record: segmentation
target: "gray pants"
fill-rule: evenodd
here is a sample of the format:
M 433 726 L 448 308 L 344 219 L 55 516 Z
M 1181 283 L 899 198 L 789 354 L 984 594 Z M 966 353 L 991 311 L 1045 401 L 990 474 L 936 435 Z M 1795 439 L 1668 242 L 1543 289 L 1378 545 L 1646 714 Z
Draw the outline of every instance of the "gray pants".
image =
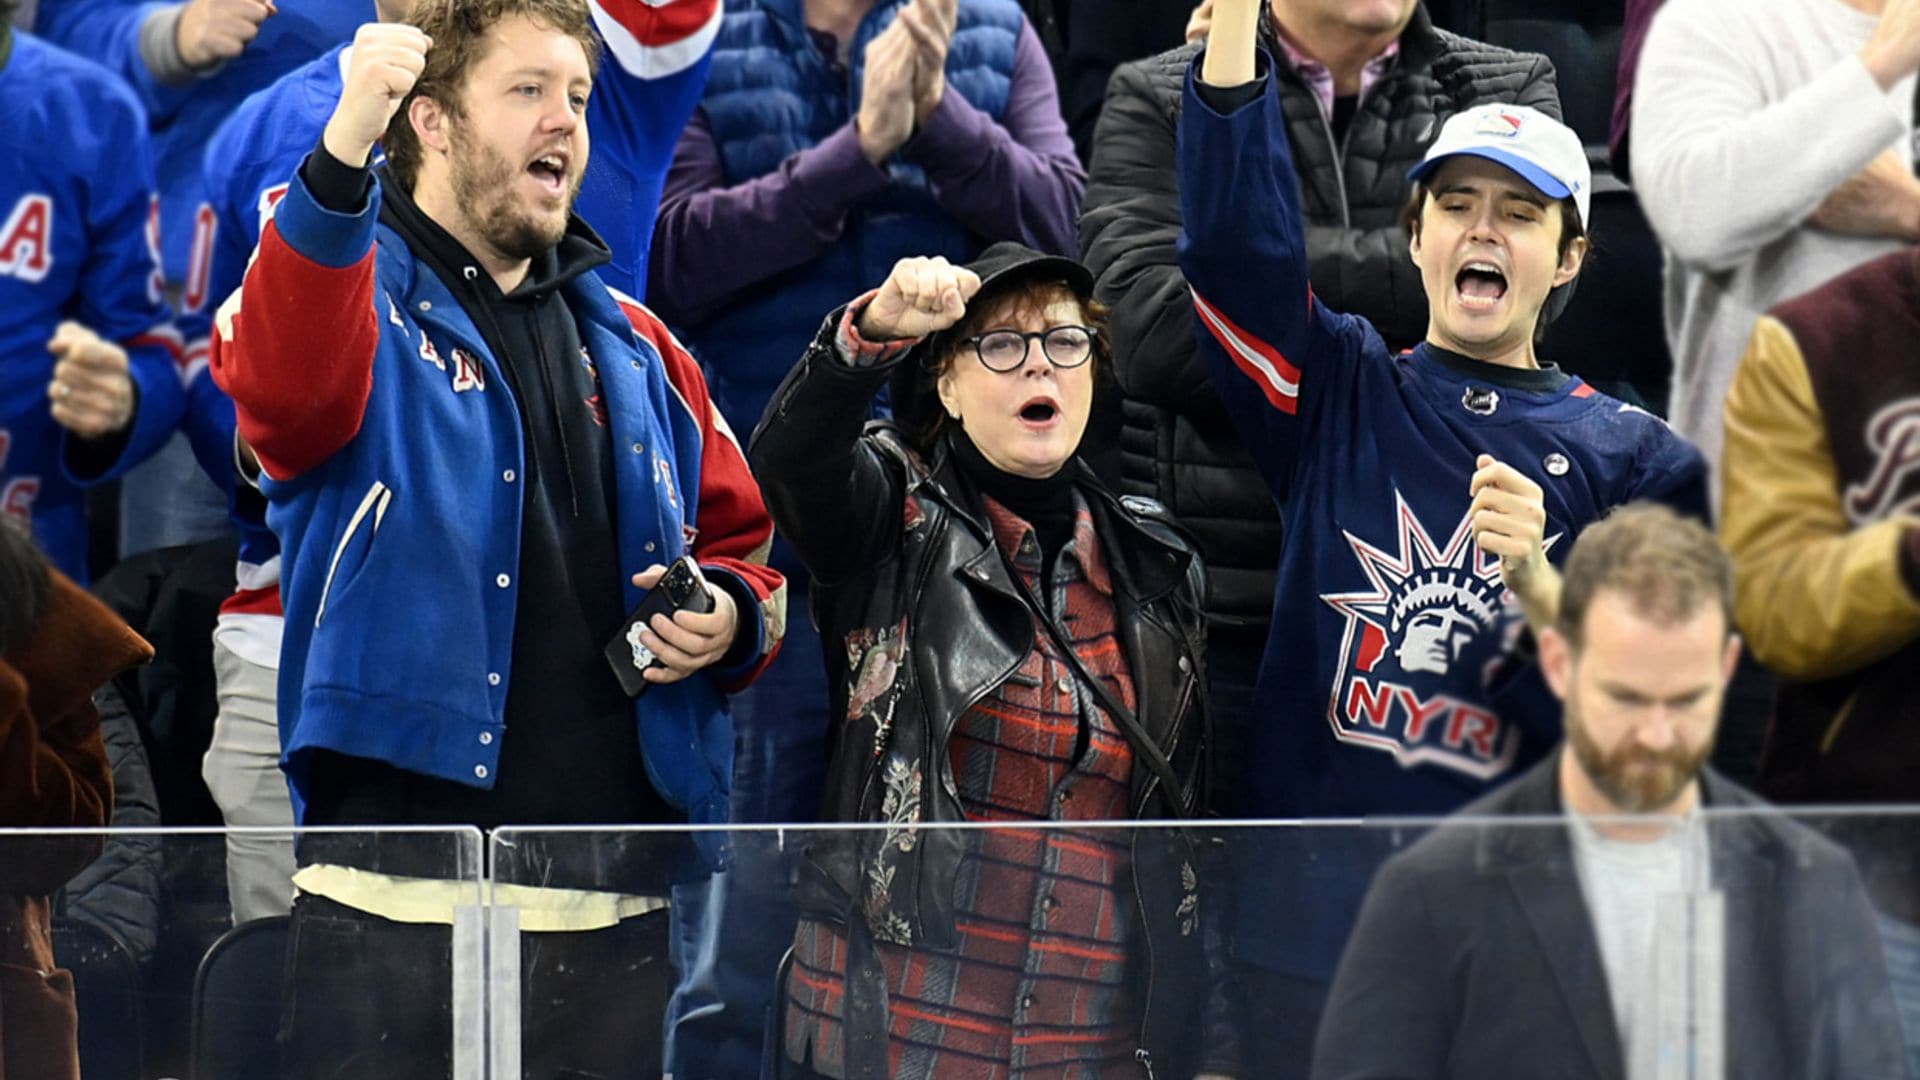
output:
M 213 650 L 219 708 L 209 749 L 203 760 L 203 777 L 228 827 L 257 826 L 287 830 L 277 835 L 228 834 L 226 864 L 231 907 L 235 923 L 289 912 L 292 902 L 295 864 L 292 834 L 293 818 L 287 780 L 279 767 L 280 743 L 277 721 L 277 671 L 243 659 L 215 639 Z

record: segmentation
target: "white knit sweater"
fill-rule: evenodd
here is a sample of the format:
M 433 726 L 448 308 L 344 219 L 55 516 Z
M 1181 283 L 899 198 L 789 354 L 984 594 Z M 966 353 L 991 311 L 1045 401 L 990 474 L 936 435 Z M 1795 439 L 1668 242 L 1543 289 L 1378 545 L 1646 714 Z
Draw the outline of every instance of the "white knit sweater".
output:
M 1806 221 L 1829 192 L 1884 151 L 1895 148 L 1912 157 L 1914 78 L 1883 92 L 1857 56 L 1878 21 L 1839 0 L 1669 0 L 1649 29 L 1635 87 L 1631 147 L 1636 193 L 1666 252 L 1666 327 L 1675 365 L 1670 413 L 1674 427 L 1696 443 L 1716 467 L 1721 456 L 1723 399 L 1758 315 L 1846 270 L 1899 247 L 1898 241 L 1847 237 L 1810 227 Z

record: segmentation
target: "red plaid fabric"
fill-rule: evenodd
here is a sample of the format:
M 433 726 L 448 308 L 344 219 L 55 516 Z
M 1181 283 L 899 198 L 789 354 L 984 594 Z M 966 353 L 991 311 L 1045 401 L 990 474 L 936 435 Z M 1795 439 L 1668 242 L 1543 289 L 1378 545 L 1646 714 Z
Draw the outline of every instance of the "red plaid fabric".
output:
M 1084 1080 L 1143 1076 L 1134 1058 L 1139 1019 L 1124 978 L 1136 918 L 1128 899 L 1128 834 L 1119 828 L 1074 831 L 1005 828 L 979 833 L 978 849 L 964 860 L 954 886 L 960 945 L 953 953 L 877 944 L 889 989 L 891 1076 L 948 1080 Z M 958 791 L 969 820 L 1010 822 L 1126 819 L 1133 751 L 1116 725 L 1077 679 L 1050 635 L 1035 622 L 1035 648 L 1003 684 L 960 719 L 949 752 Z M 1033 591 L 1047 601 L 1083 664 L 1130 709 L 1134 704 L 1133 684 L 1115 630 L 1110 576 L 1084 503 L 1079 504 L 1074 536 L 1043 584 L 1038 543 L 1029 525 L 989 499 L 986 505 L 998 545 Z M 826 1077 L 844 1077 L 843 1009 L 847 939 L 832 925 L 803 920 L 798 931 L 789 997 L 788 1053 Z

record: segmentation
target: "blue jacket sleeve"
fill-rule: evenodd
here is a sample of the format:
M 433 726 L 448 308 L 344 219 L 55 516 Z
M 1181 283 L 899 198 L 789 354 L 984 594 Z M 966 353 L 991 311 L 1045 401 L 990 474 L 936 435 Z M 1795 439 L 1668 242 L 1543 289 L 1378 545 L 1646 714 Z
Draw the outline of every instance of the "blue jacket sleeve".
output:
M 91 241 L 75 298 L 65 315 L 127 349 L 131 379 L 138 394 L 134 419 L 111 463 L 93 461 L 90 455 L 61 454 L 70 466 L 81 459 L 90 462 L 84 474 L 68 470 L 75 483 L 92 483 L 117 476 L 154 453 L 177 429 L 186 401 L 180 374 L 180 340 L 163 299 L 158 250 L 158 215 L 153 163 L 143 116 L 129 103 L 125 110 L 104 111 L 94 122 L 117 128 L 109 144 L 124 149 L 113 167 L 99 169 L 86 212 Z
M 1200 352 L 1237 430 L 1278 497 L 1285 494 L 1318 398 L 1328 397 L 1329 384 L 1350 380 L 1370 328 L 1363 320 L 1330 311 L 1312 295 L 1299 187 L 1268 58 L 1262 53 L 1257 96 L 1226 113 L 1214 107 L 1231 91 L 1211 91 L 1198 83 L 1202 53 L 1191 65 L 1179 131 L 1179 184 L 1183 229 L 1179 244 L 1180 267 L 1192 291 Z

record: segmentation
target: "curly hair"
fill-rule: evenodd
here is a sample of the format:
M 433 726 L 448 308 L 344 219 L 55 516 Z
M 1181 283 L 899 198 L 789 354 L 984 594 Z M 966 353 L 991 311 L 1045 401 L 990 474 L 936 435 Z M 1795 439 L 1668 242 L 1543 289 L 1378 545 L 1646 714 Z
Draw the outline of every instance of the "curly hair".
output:
M 464 118 L 463 89 L 469 73 L 485 54 L 487 34 L 502 21 L 520 16 L 575 39 L 585 51 L 590 71 L 597 73 L 601 44 L 584 0 L 419 0 L 408 20 L 433 39 L 422 73 L 390 121 L 382 143 L 390 171 L 409 190 L 414 186 L 424 154 L 408 113 L 415 98 L 433 99 L 455 117 Z

